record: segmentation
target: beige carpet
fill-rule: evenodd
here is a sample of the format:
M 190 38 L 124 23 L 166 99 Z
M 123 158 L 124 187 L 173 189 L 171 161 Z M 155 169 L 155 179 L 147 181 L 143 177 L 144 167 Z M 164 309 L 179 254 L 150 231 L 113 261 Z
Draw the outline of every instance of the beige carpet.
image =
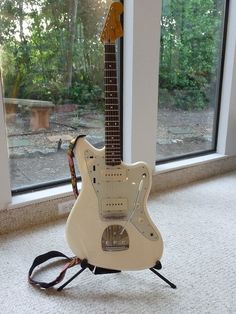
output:
M 149 202 L 150 213 L 161 232 L 165 241 L 165 252 L 162 260 L 163 268 L 161 273 L 178 285 L 178 289 L 174 290 L 149 271 L 125 272 L 119 274 L 96 276 L 86 271 L 72 283 L 67 289 L 60 293 L 53 290 L 47 291 L 35 289 L 27 283 L 27 271 L 34 257 L 51 249 L 56 249 L 70 254 L 64 238 L 64 221 L 59 222 L 0 237 L 1 266 L 0 283 L 0 313 L 123 313 L 214 313 L 236 313 L 236 171 L 223 176 L 200 182 L 171 191 L 165 193 L 152 195 Z M 55 277 L 55 272 L 47 273 L 43 276 Z M 76 269 L 71 269 L 68 275 L 72 275 Z

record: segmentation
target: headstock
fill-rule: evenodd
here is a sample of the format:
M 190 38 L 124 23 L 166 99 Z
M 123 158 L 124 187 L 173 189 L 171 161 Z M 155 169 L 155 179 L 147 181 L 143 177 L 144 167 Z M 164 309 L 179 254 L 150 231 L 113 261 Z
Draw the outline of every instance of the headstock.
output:
M 123 31 L 120 20 L 120 15 L 122 14 L 123 10 L 123 4 L 119 2 L 113 2 L 110 7 L 105 22 L 101 35 L 101 40 L 104 44 L 107 43 L 113 43 L 117 40 L 116 39 L 122 36 L 123 36 Z

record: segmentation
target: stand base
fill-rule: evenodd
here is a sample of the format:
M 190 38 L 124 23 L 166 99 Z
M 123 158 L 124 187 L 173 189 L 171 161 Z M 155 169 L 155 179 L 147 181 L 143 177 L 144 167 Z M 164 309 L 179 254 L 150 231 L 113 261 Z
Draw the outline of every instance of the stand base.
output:
M 88 268 L 91 272 L 96 275 L 101 274 L 105 274 L 118 273 L 122 271 L 118 270 L 115 270 L 98 267 L 95 266 L 88 263 L 89 262 L 85 259 L 81 261 L 81 269 L 66 282 L 61 286 L 57 289 L 57 291 L 61 291 L 73 280 L 78 276 L 85 270 Z M 156 269 L 160 270 L 162 267 L 161 262 L 159 261 L 157 261 L 155 265 L 151 268 L 149 268 L 150 270 L 151 271 L 168 284 L 171 288 L 175 289 L 177 288 L 176 285 L 171 282 L 158 272 L 157 271 Z

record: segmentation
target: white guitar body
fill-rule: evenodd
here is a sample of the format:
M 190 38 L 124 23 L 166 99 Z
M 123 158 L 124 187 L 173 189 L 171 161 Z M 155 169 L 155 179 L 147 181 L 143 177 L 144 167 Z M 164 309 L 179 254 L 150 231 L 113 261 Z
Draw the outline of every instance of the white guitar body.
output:
M 146 204 L 151 186 L 151 173 L 146 163 L 140 162 L 130 165 L 122 163 L 116 166 L 107 166 L 105 163 L 105 148 L 101 149 L 96 149 L 83 137 L 77 141 L 74 151 L 79 167 L 82 180 L 82 188 L 68 218 L 66 228 L 66 235 L 69 246 L 75 255 L 81 259 L 87 259 L 89 263 L 99 267 L 120 270 L 139 270 L 153 267 L 156 263 L 161 258 L 163 250 L 163 243 L 161 235 L 151 219 L 147 211 Z

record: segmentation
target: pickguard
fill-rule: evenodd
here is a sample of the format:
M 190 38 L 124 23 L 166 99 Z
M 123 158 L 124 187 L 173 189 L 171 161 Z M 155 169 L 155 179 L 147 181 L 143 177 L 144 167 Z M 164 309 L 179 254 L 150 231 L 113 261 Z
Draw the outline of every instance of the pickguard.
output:
M 105 156 L 98 155 L 90 149 L 86 150 L 84 155 L 90 180 L 98 199 L 100 220 L 105 221 L 112 221 L 112 223 L 121 221 L 125 224 L 127 221 L 133 224 L 143 236 L 154 241 L 159 239 L 158 235 L 150 223 L 145 210 L 145 197 L 148 192 L 150 179 L 149 171 L 144 163 L 129 166 L 124 164 L 123 163 L 117 166 L 109 166 L 105 165 Z

